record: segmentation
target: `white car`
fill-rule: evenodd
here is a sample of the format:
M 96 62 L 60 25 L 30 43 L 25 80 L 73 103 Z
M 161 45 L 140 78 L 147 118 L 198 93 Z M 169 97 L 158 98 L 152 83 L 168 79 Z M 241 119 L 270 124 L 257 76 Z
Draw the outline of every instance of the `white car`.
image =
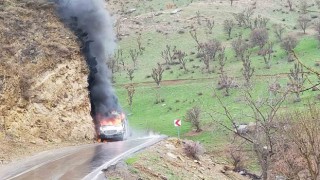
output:
M 115 139 L 124 140 L 126 136 L 126 123 L 120 123 L 122 124 L 112 125 L 104 125 L 100 127 L 100 136 L 101 140 L 108 139 Z
M 128 126 L 128 122 L 124 114 L 125 113 L 112 112 L 110 117 L 107 118 L 101 121 L 100 122 L 100 138 L 102 141 L 106 139 L 124 140 L 127 138 Z

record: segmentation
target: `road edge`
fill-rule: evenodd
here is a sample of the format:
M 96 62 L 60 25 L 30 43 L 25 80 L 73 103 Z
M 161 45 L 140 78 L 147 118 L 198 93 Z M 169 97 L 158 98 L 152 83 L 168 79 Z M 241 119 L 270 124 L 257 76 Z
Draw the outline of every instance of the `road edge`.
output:
M 85 176 L 82 180 L 99 180 L 103 178 L 101 177 L 104 177 L 102 170 L 107 168 L 112 165 L 117 163 L 120 160 L 130 155 L 143 149 L 159 142 L 167 138 L 167 136 L 161 135 L 157 138 L 152 138 L 148 141 L 127 151 L 115 157 L 109 161 L 97 168 L 89 174 Z M 134 141 L 133 139 L 132 141 Z M 105 177 L 104 179 L 106 179 Z

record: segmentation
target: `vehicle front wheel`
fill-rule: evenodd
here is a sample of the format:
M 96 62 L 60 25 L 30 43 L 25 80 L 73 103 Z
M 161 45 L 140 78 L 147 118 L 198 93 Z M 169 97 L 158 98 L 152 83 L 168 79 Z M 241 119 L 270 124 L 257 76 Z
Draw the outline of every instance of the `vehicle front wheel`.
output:
M 125 140 L 124 135 L 125 134 L 123 134 L 119 136 L 118 139 L 120 141 L 121 141 Z

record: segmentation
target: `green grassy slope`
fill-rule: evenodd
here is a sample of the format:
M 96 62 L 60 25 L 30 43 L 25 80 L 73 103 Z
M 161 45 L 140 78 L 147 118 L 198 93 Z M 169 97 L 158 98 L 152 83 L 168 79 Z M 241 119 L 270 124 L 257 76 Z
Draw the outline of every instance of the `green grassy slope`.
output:
M 183 120 L 187 110 L 196 105 L 202 107 L 202 120 L 204 132 L 188 138 L 201 141 L 210 146 L 216 146 L 225 142 L 228 132 L 214 123 L 210 115 L 215 119 L 227 121 L 226 117 L 218 113 L 223 111 L 214 95 L 215 91 L 223 97 L 223 101 L 230 109 L 233 115 L 241 122 L 253 121 L 243 115 L 250 113 L 250 108 L 244 104 L 242 88 L 231 89 L 231 95 L 227 97 L 222 96 L 222 91 L 216 90 L 219 75 L 217 71 L 218 61 L 212 62 L 212 66 L 217 72 L 208 74 L 203 69 L 204 65 L 192 52 L 197 52 L 195 41 L 190 37 L 188 26 L 194 25 L 198 33 L 198 37 L 201 42 L 214 38 L 220 40 L 226 48 L 226 55 L 228 59 L 225 69 L 229 76 L 234 77 L 241 88 L 243 82 L 242 71 L 242 62 L 237 61 L 231 48 L 231 43 L 241 31 L 244 39 L 249 39 L 250 30 L 238 27 L 233 31 L 231 40 L 227 40 L 227 36 L 223 31 L 222 22 L 228 18 L 232 18 L 232 12 L 239 12 L 252 5 L 240 2 L 231 7 L 227 2 L 220 2 L 209 3 L 202 1 L 197 1 L 189 4 L 184 1 L 177 1 L 176 5 L 184 10 L 175 15 L 165 14 L 158 16 L 154 16 L 154 20 L 144 24 L 148 27 L 160 23 L 167 22 L 167 28 L 171 29 L 167 35 L 158 32 L 154 29 L 146 27 L 140 31 L 142 38 L 142 44 L 146 49 L 139 57 L 133 80 L 136 90 L 132 111 L 127 104 L 127 92 L 124 85 L 130 83 L 125 71 L 117 72 L 115 76 L 115 85 L 120 101 L 129 114 L 130 124 L 136 129 L 149 129 L 172 136 L 176 136 L 176 130 L 173 124 L 173 120 L 179 118 Z M 301 61 L 319 71 L 320 69 L 314 66 L 315 61 L 319 60 L 320 54 L 317 41 L 310 26 L 306 35 L 302 35 L 300 29 L 292 30 L 296 25 L 296 19 L 298 15 L 297 11 L 289 12 L 278 0 L 268 4 L 258 3 L 253 17 L 260 15 L 270 19 L 268 26 L 270 40 L 275 42 L 271 69 L 266 69 L 262 57 L 257 55 L 258 48 L 252 48 L 252 65 L 255 69 L 255 74 L 252 81 L 252 92 L 255 99 L 269 97 L 268 84 L 278 79 L 283 88 L 289 81 L 286 74 L 294 67 L 294 62 L 287 62 L 285 53 L 280 47 L 272 30 L 272 24 L 281 23 L 287 27 L 286 32 L 295 35 L 300 41 L 295 50 Z M 187 67 L 189 71 L 185 73 L 179 65 L 175 65 L 164 71 L 163 81 L 174 80 L 181 80 L 172 82 L 163 82 L 161 88 L 157 88 L 150 75 L 157 62 L 165 63 L 160 54 L 168 44 L 186 52 Z M 137 34 L 133 33 L 119 41 L 119 48 L 124 49 L 124 55 L 127 66 L 133 66 L 128 54 L 129 49 L 137 49 Z M 293 103 L 294 95 L 289 95 L 284 107 L 283 112 L 290 108 L 302 108 L 307 101 L 315 101 L 318 91 L 305 91 L 301 97 L 303 102 Z M 167 1 L 149 1 L 146 6 L 140 6 L 132 16 L 141 16 L 148 11 L 142 7 L 152 6 L 156 12 L 163 8 L 166 13 L 171 11 L 164 8 Z M 214 17 L 215 23 L 213 34 L 206 35 L 204 19 Z M 185 134 L 192 130 L 190 123 L 183 121 L 181 132 Z M 202 24 L 198 25 L 195 21 L 187 21 L 196 16 L 197 11 L 201 12 Z M 155 104 L 157 92 L 165 102 Z M 314 76 L 308 76 L 312 83 L 316 83 L 318 79 Z M 309 86 L 310 82 L 306 81 L 305 87 Z M 184 33 L 177 33 L 183 28 Z M 309 9 L 314 11 L 315 7 Z

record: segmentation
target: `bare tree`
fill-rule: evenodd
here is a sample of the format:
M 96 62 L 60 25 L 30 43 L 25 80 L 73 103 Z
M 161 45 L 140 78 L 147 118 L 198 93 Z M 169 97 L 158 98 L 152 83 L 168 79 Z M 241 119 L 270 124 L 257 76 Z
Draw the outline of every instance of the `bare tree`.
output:
M 304 34 L 306 34 L 306 29 L 308 28 L 309 24 L 311 21 L 311 20 L 308 15 L 300 15 L 298 19 L 298 23 L 300 27 L 303 31 Z
M 233 6 L 233 2 L 236 0 L 230 0 L 230 5 Z
M 157 67 L 152 69 L 152 73 L 151 75 L 158 87 L 160 87 L 160 84 L 162 80 L 162 75 L 164 71 L 164 69 L 163 69 L 161 64 L 159 63 L 157 63 Z
M 254 8 L 252 7 L 248 7 L 250 8 L 247 8 L 243 11 L 244 15 L 244 24 L 246 28 L 252 28 L 252 16 L 254 13 Z
M 208 73 L 209 73 L 214 70 L 210 69 L 210 65 L 211 61 L 214 61 L 216 57 L 217 52 L 221 50 L 221 42 L 215 39 L 211 39 L 213 40 L 210 40 L 205 43 L 201 43 L 198 48 L 199 52 L 202 56 L 202 59 L 205 65 L 205 67 Z
M 132 50 L 134 49 L 130 49 L 129 52 L 131 59 L 133 63 L 134 68 L 138 67 L 136 66 L 137 64 L 137 58 L 138 60 L 139 53 L 136 49 Z
M 287 0 L 287 3 L 290 11 L 293 11 L 293 0 Z
M 272 95 L 276 97 L 279 92 L 280 92 L 281 86 L 279 82 L 278 83 L 278 79 L 276 79 L 275 82 L 270 83 L 268 89 L 270 97 Z
M 316 35 L 316 39 L 319 41 L 317 42 L 320 42 L 320 20 L 318 20 L 313 24 L 315 25 L 315 29 L 317 33 Z M 320 43 L 319 43 L 319 47 L 320 47 Z M 319 4 L 320 2 L 320 0 L 319 0 Z
M 231 34 L 233 27 L 234 29 L 235 24 L 233 20 L 232 19 L 228 19 L 224 21 L 223 26 L 225 32 L 228 36 L 228 40 L 229 39 L 231 38 Z
M 308 13 L 308 10 L 309 6 L 306 0 L 300 0 L 299 9 L 301 14 L 305 14 L 304 15 Z
M 142 46 L 142 37 L 140 32 L 139 34 L 136 40 L 137 40 L 137 43 L 140 55 L 142 55 L 145 48 Z
M 126 69 L 127 73 L 128 76 L 130 81 L 132 82 L 134 77 L 134 74 L 133 76 L 135 69 L 133 68 L 128 68 Z
M 198 25 L 201 25 L 201 16 L 200 11 L 197 11 L 196 14 L 197 21 Z
M 203 63 L 205 64 L 205 68 L 209 74 L 212 70 L 210 68 L 210 62 L 215 60 L 216 53 L 220 50 L 221 50 L 221 42 L 215 39 L 210 40 L 204 43 L 201 43 L 198 39 L 197 35 L 197 31 L 193 30 L 195 31 L 189 31 L 192 38 L 194 39 L 198 46 L 198 53 L 202 59 Z
M 244 58 L 244 54 L 248 48 L 250 46 L 245 42 L 246 41 L 242 39 L 242 36 L 239 36 L 236 40 L 232 41 L 232 47 L 235 52 L 236 56 L 238 60 L 242 60 Z
M 129 104 L 131 111 L 132 109 L 133 99 L 135 92 L 135 88 L 133 84 L 132 83 L 126 86 L 125 87 L 127 91 L 128 97 L 127 96 L 128 106 Z
M 320 0 L 315 0 L 315 2 L 317 6 L 318 9 L 320 9 Z
M 283 33 L 284 33 L 286 29 L 285 28 L 282 24 L 274 24 L 273 27 L 273 31 L 274 29 L 273 33 L 274 32 L 280 43 L 282 41 Z
M 241 12 L 239 13 L 233 13 L 233 16 L 237 22 L 240 27 L 244 26 L 246 28 L 252 28 L 252 16 L 254 13 L 254 8 L 252 7 L 248 7 L 250 8 L 247 8 Z
M 207 73 L 210 73 L 211 71 L 210 66 L 211 60 L 211 56 L 209 54 L 203 53 L 202 60 L 205 66 L 205 68 L 207 71 Z
M 253 116 L 257 125 L 255 130 L 255 134 L 251 136 L 254 141 L 253 148 L 257 156 L 259 164 L 262 170 L 262 179 L 267 180 L 269 176 L 268 174 L 271 164 L 271 159 L 273 155 L 276 151 L 274 146 L 275 146 L 276 139 L 274 133 L 275 129 L 274 125 L 277 117 L 277 113 L 285 99 L 287 94 L 283 94 L 282 97 L 278 98 L 275 103 L 270 103 L 269 99 L 266 99 L 261 102 L 257 102 L 248 91 L 245 97 L 249 107 L 251 108 L 254 116 Z
M 115 82 L 115 76 L 112 75 L 119 70 L 118 66 L 117 59 L 116 59 L 113 57 L 109 57 L 109 60 L 107 61 L 107 65 L 109 69 L 110 69 L 112 73 L 111 78 L 112 82 Z
M 121 40 L 121 21 L 119 20 L 117 20 L 115 24 L 116 32 L 116 38 L 119 40 Z
M 108 61 L 107 62 L 108 68 L 111 69 L 112 74 L 116 72 L 117 70 L 117 62 L 115 61 L 118 61 L 114 58 L 110 57 Z
M 316 20 L 314 24 L 315 27 L 314 28 L 317 33 L 318 37 L 320 34 L 320 21 L 318 18 L 317 22 Z M 320 0 L 319 1 L 320 3 Z
M 171 49 L 171 46 L 170 45 L 166 45 L 166 49 L 163 51 L 161 53 L 162 58 L 164 59 L 167 65 L 173 64 L 173 59 L 174 55 Z
M 206 23 L 207 31 L 208 34 L 212 34 L 212 31 L 215 23 L 213 19 L 212 20 L 208 19 L 206 19 Z
M 290 83 L 288 83 L 288 87 L 290 91 L 294 93 L 296 95 L 296 99 L 295 102 L 300 102 L 301 100 L 300 95 L 302 91 L 304 82 L 305 82 L 304 71 L 303 73 L 303 68 L 299 63 L 295 63 L 293 69 L 290 69 L 290 72 L 288 76 Z
M 198 47 L 200 46 L 200 41 L 198 39 L 197 35 L 197 31 L 196 30 L 193 30 L 189 31 L 189 33 L 193 40 L 197 43 Z
M 186 67 L 186 61 L 185 59 L 186 53 L 181 51 L 182 50 L 178 50 L 174 49 L 174 53 L 177 58 L 178 59 L 180 64 L 183 68 L 186 73 L 188 71 Z
M 230 89 L 233 87 L 237 87 L 237 84 L 234 78 L 230 77 L 227 74 L 223 73 L 225 74 L 221 74 L 219 75 L 218 86 L 218 90 L 224 89 L 225 90 L 224 92 L 224 96 L 229 96 L 230 94 Z
M 233 13 L 233 16 L 236 21 L 238 24 L 238 26 L 242 27 L 244 25 L 245 21 L 245 16 L 243 12 L 239 13 Z
M 123 54 L 123 50 L 122 49 L 118 49 L 116 53 L 115 52 L 114 57 L 116 60 L 117 64 L 120 64 L 124 69 L 125 66 Z
M 262 49 L 267 42 L 269 38 L 268 31 L 264 28 L 259 28 L 252 30 L 252 31 L 250 35 L 250 41 L 253 46 L 259 46 L 260 49 Z
M 245 85 L 248 86 L 250 85 L 251 77 L 252 77 L 254 72 L 254 68 L 252 67 L 251 66 L 251 58 L 250 60 L 251 53 L 247 52 L 244 56 L 243 60 L 242 58 L 243 70 L 242 74 L 244 77 L 246 82 Z
M 233 171 L 238 172 L 242 171 L 246 169 L 249 158 L 248 155 L 247 156 L 244 148 L 243 145 L 235 145 L 235 143 L 234 143 L 228 147 L 227 152 L 226 152 L 228 156 L 231 161 L 230 163 L 231 163 L 234 168 L 233 167 Z
M 264 60 L 265 66 L 268 69 L 270 69 L 271 65 L 271 63 L 270 65 L 272 57 L 273 49 L 273 42 L 268 42 L 266 46 L 262 49 L 259 51 L 258 55 L 262 56 Z
M 320 120 L 319 122 L 320 114 L 320 110 L 313 105 L 309 104 L 308 110 L 301 111 L 297 111 L 292 113 L 288 113 L 284 116 L 282 116 L 281 121 L 286 126 L 282 126 L 279 132 L 281 140 L 277 145 L 279 146 L 278 149 L 283 150 L 274 158 L 277 160 L 274 169 L 276 172 L 281 173 L 285 175 L 289 178 L 292 177 L 295 179 L 305 179 L 318 180 L 320 177 L 320 133 Z
M 227 60 L 227 57 L 225 55 L 225 47 L 222 47 L 218 54 L 219 70 L 221 75 L 222 74 L 225 72 L 224 69 L 225 64 Z
M 254 21 L 254 26 L 252 27 L 257 28 L 266 28 L 267 26 L 268 21 L 269 23 L 269 18 L 263 17 L 261 15 L 257 15 L 259 16 L 255 18 Z
M 229 77 L 224 70 L 224 67 L 227 60 L 227 57 L 225 57 L 225 48 L 222 48 L 221 52 L 220 50 L 218 56 L 219 68 L 220 74 L 218 82 L 218 90 L 224 89 L 225 91 L 224 95 L 227 96 L 231 95 L 230 94 L 230 89 L 237 86 L 235 82 L 234 78 Z
M 298 41 L 295 37 L 291 36 L 288 36 L 284 38 L 281 43 L 281 47 L 286 51 L 288 58 L 287 57 L 288 61 L 289 62 L 293 61 L 293 58 L 292 53 L 293 49 L 297 46 L 298 42 Z
M 277 140 L 275 136 L 276 127 L 275 123 L 277 116 L 276 116 L 282 104 L 286 98 L 286 93 L 277 99 L 275 103 L 271 103 L 267 97 L 266 99 L 262 98 L 258 101 L 252 95 L 248 90 L 244 95 L 246 106 L 249 106 L 252 111 L 245 117 L 251 117 L 254 121 L 254 126 L 251 127 L 250 133 L 243 134 L 238 127 L 235 119 L 231 113 L 229 108 L 224 105 L 220 97 L 216 96 L 220 105 L 224 110 L 224 114 L 227 118 L 232 125 L 232 128 L 223 121 L 215 120 L 211 114 L 209 114 L 213 120 L 221 125 L 241 139 L 246 143 L 251 146 L 255 154 L 262 173 L 261 178 L 264 180 L 268 179 L 270 175 L 269 173 L 271 168 L 272 158 L 277 149 L 275 148 L 275 144 Z M 220 114 L 222 113 L 216 112 Z
M 196 132 L 200 132 L 202 131 L 201 126 L 201 118 L 200 120 L 201 111 L 200 107 L 196 106 L 193 107 L 187 111 L 185 118 L 185 120 L 191 122 L 192 125 L 195 129 L 196 127 Z

